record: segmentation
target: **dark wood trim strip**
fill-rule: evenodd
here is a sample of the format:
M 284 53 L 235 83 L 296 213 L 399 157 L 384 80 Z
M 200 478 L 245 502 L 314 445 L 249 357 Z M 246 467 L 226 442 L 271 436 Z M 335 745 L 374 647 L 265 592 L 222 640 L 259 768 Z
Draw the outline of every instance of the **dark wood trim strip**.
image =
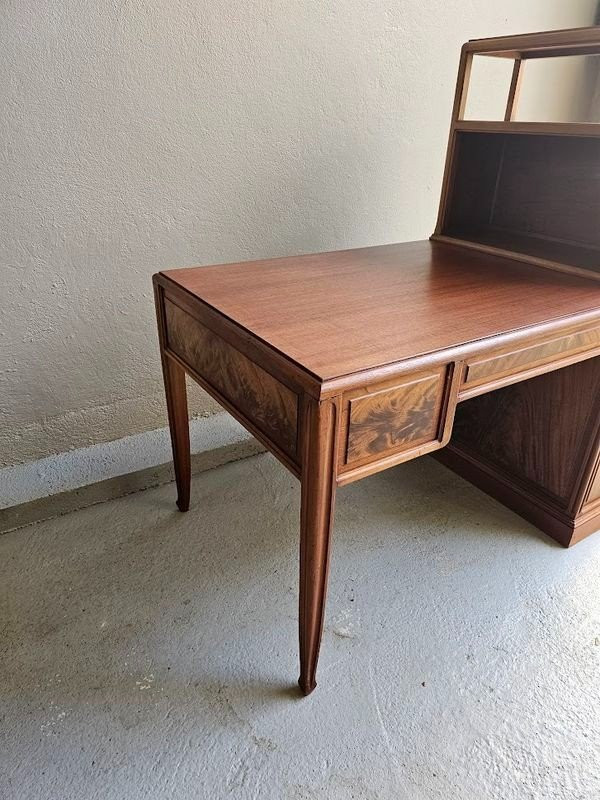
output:
M 490 133 L 547 135 L 551 136 L 556 135 L 562 136 L 593 137 L 600 136 L 600 123 L 539 122 L 521 122 L 513 120 L 495 120 L 458 120 L 455 127 L 456 131 Z

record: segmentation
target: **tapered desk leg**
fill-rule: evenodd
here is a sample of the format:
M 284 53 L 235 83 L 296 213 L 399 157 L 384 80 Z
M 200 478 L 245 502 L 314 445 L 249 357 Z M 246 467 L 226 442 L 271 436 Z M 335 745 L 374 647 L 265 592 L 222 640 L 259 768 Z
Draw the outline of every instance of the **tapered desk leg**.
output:
M 306 696 L 316 687 L 316 673 L 322 630 L 327 586 L 331 532 L 332 528 L 335 494 L 334 456 L 335 452 L 336 406 L 332 401 L 319 402 L 307 398 L 304 402 L 301 495 L 300 581 L 299 604 L 300 688 Z
M 177 505 L 180 511 L 184 512 L 189 510 L 191 474 L 189 425 L 185 376 L 185 371 L 178 363 L 164 353 L 162 357 L 164 382 L 169 423 L 178 496 Z
M 165 353 L 167 339 L 164 300 L 162 288 L 155 282 L 154 290 L 161 358 L 170 432 L 177 489 L 178 493 L 177 504 L 180 511 L 184 512 L 189 510 L 191 474 L 189 425 L 185 371 L 178 362 Z

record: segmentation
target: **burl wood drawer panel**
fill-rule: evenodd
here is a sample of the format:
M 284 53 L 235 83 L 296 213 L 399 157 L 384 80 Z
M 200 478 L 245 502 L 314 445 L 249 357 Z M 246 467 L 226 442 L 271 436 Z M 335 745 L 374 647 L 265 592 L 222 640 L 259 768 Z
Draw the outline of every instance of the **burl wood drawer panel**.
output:
M 352 469 L 358 466 L 416 449 L 426 443 L 441 443 L 446 406 L 446 400 L 452 369 L 445 365 L 425 372 L 404 376 L 382 386 L 368 386 L 346 393 L 342 400 L 342 446 L 340 452 L 340 470 Z
M 243 417 L 252 423 L 268 438 L 296 462 L 297 446 L 298 395 L 167 298 L 165 299 L 166 334 L 168 347 L 187 364 Z
M 558 337 L 542 342 L 467 363 L 463 380 L 461 391 L 481 386 L 540 367 L 563 357 L 567 358 L 590 351 L 600 347 L 600 328 L 585 330 Z

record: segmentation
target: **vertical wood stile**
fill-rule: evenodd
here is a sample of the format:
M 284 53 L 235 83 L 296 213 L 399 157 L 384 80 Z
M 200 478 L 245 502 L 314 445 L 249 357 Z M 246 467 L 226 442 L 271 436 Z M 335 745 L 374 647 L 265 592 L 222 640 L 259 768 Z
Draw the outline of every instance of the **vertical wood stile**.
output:
M 504 119 L 506 121 L 511 121 L 515 120 L 521 86 L 523 73 L 523 62 L 521 58 L 515 58 L 509 91 Z
M 435 234 L 441 234 L 443 230 L 447 207 L 447 202 L 453 169 L 456 145 L 456 123 L 464 118 L 466 108 L 472 65 L 473 54 L 463 47 L 461 53 L 453 106 L 447 154 L 442 185 L 438 217 Z

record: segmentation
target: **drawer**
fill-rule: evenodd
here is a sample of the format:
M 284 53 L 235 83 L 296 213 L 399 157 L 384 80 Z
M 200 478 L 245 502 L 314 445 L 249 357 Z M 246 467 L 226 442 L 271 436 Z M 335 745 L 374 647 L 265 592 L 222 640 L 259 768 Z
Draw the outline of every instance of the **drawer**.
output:
M 338 461 L 340 473 L 377 462 L 384 462 L 381 467 L 413 457 L 442 446 L 446 429 L 449 433 L 448 400 L 455 365 L 444 365 L 432 370 L 406 375 L 384 384 L 362 387 L 346 393 L 342 399 L 342 415 L 340 445 Z
M 467 362 L 461 392 L 500 381 L 500 386 L 509 383 L 511 377 L 537 369 L 542 373 L 545 365 L 575 357 L 579 354 L 585 355 L 587 351 L 591 352 L 600 347 L 600 327 L 576 332 L 508 351 L 503 351 L 485 358 Z

